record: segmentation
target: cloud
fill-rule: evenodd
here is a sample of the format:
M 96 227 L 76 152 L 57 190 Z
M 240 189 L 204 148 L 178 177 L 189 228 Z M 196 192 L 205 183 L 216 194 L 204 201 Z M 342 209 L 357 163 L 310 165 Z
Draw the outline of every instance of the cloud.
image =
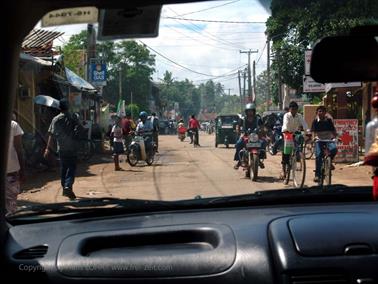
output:
M 267 56 L 265 30 L 265 22 L 269 16 L 268 9 L 259 2 L 263 0 L 233 0 L 229 1 L 214 1 L 169 5 L 163 6 L 160 24 L 159 37 L 155 38 L 140 39 L 146 44 L 175 62 L 195 71 L 216 77 L 222 75 L 229 74 L 229 76 L 213 79 L 217 82 L 223 83 L 226 89 L 231 88 L 233 92 L 238 93 L 237 67 L 244 67 L 248 61 L 247 54 L 241 54 L 239 50 L 259 50 L 251 55 L 251 61 L 256 61 L 256 70 L 257 75 L 266 69 Z M 176 79 L 181 80 L 186 78 L 198 84 L 203 82 L 212 77 L 197 74 L 184 69 L 156 54 L 156 72 L 154 76 L 155 81 L 161 78 L 166 70 L 171 71 Z M 60 27 L 49 28 L 47 29 L 65 32 L 63 37 L 55 41 L 54 45 L 61 45 L 68 41 L 70 36 L 86 29 L 86 25 L 69 25 Z M 210 22 L 194 21 L 189 21 L 167 18 L 169 17 L 205 20 Z M 233 23 L 211 22 L 212 21 L 257 22 L 263 23 Z

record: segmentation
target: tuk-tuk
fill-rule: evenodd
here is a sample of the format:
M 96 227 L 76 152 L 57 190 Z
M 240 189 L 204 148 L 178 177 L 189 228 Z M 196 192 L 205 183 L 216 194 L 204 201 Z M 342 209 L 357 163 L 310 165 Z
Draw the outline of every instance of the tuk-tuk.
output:
M 230 144 L 235 144 L 239 138 L 236 131 L 236 127 L 240 118 L 237 114 L 233 115 L 220 115 L 216 117 L 215 122 L 215 147 L 218 147 L 219 144 L 223 144 L 228 148 Z

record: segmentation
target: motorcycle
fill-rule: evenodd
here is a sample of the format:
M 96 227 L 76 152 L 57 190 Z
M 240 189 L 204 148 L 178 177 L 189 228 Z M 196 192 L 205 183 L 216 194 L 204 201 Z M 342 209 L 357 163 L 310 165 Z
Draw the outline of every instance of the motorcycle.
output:
M 242 166 L 246 176 L 252 180 L 250 181 L 256 181 L 258 177 L 258 169 L 262 166 L 262 162 L 266 159 L 266 151 L 263 145 L 263 139 L 260 139 L 257 128 L 252 131 L 249 130 L 243 137 L 245 145 L 245 149 L 241 150 L 239 154 L 240 156 L 241 166 Z
M 136 164 L 140 161 L 145 161 L 148 165 L 152 165 L 154 161 L 154 159 L 156 151 L 156 145 L 153 141 L 150 151 L 147 151 L 146 146 L 146 142 L 149 143 L 151 142 L 147 142 L 148 138 L 149 137 L 144 137 L 140 135 L 135 135 L 133 138 L 131 143 L 127 152 L 127 160 L 131 167 L 132 166 L 136 166 Z
M 183 142 L 185 140 L 186 136 L 187 129 L 184 127 L 179 127 L 178 130 L 178 137 L 181 142 Z
M 280 122 L 278 120 L 274 126 L 270 136 L 268 144 L 268 150 L 271 155 L 276 155 L 279 149 L 280 150 L 282 151 L 283 141 L 282 130 L 282 126 Z M 278 143 L 279 143 L 279 145 L 275 145 Z

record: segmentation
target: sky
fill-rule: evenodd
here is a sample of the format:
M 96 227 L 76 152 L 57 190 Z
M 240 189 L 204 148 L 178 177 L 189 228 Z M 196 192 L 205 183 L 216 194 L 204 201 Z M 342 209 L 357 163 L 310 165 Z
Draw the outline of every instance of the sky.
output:
M 183 80 L 187 78 L 197 85 L 211 79 L 224 85 L 227 94 L 239 94 L 238 85 L 237 70 L 246 68 L 248 60 L 248 55 L 239 51 L 253 50 L 258 52 L 251 54 L 251 62 L 256 61 L 256 75 L 267 69 L 267 55 L 265 31 L 265 22 L 270 15 L 268 10 L 263 7 L 258 0 L 229 0 L 225 1 L 213 1 L 185 4 L 165 5 L 162 10 L 158 38 L 137 39 L 140 43 L 144 43 L 149 47 L 152 54 L 156 54 L 156 71 L 153 75 L 153 81 L 161 80 L 166 70 L 172 72 L 175 80 Z M 61 45 L 68 41 L 70 36 L 86 28 L 86 25 L 70 25 L 47 28 L 50 30 L 61 31 L 66 34 L 54 42 L 55 45 Z M 168 17 L 182 18 L 190 20 L 173 19 Z

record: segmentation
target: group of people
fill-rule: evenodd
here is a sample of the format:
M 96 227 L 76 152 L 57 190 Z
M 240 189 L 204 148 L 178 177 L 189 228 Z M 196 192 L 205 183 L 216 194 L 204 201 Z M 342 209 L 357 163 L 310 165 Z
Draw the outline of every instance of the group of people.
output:
M 199 131 L 201 127 L 199 122 L 196 118 L 194 114 L 190 117 L 188 124 L 188 126 L 186 129 L 183 119 L 180 119 L 177 126 L 177 131 L 179 136 L 183 134 L 183 133 L 187 133 L 190 138 L 190 144 L 194 144 L 196 146 L 200 146 L 199 141 Z
M 158 152 L 159 138 L 158 140 L 159 133 L 159 120 L 154 111 L 149 118 L 147 111 L 142 111 L 139 115 L 139 120 L 137 124 L 133 120 L 130 112 L 126 112 L 126 116 L 122 118 L 119 116 L 114 116 L 114 124 L 111 128 L 109 135 L 113 151 L 113 158 L 115 167 L 115 171 L 123 171 L 119 164 L 119 155 L 124 154 L 125 152 L 125 146 L 128 150 L 128 148 L 132 141 L 132 138 L 135 133 L 144 137 L 145 139 L 146 150 L 149 151 L 152 146 L 152 142 L 156 143 L 155 144 L 155 150 L 157 154 Z
M 300 113 L 298 113 L 298 105 L 295 101 L 290 102 L 288 111 L 283 115 L 282 133 L 294 133 L 297 131 L 305 131 L 309 133 L 313 133 L 313 137 L 318 141 L 315 145 L 316 166 L 315 173 L 314 182 L 319 182 L 321 172 L 321 168 L 324 151 L 324 147 L 328 147 L 332 160 L 337 153 L 336 143 L 330 141 L 337 137 L 335 126 L 331 117 L 327 116 L 327 112 L 324 106 L 317 107 L 316 116 L 313 121 L 310 129 Z M 245 117 L 241 121 L 237 127 L 237 131 L 242 134 L 235 146 L 236 149 L 234 159 L 236 162 L 234 168 L 238 169 L 241 164 L 239 152 L 245 147 L 245 141 L 242 137 L 250 130 L 257 130 L 263 136 L 263 123 L 261 118 L 256 112 L 256 106 L 252 103 L 248 103 L 245 108 Z M 285 169 L 286 169 L 285 165 L 289 163 L 290 155 L 282 153 L 282 171 L 280 175 L 280 179 L 284 179 L 286 175 Z M 264 150 L 266 146 L 265 139 L 261 139 L 261 146 Z M 260 167 L 264 169 L 264 164 L 260 161 Z M 325 140 L 328 142 L 321 142 Z

